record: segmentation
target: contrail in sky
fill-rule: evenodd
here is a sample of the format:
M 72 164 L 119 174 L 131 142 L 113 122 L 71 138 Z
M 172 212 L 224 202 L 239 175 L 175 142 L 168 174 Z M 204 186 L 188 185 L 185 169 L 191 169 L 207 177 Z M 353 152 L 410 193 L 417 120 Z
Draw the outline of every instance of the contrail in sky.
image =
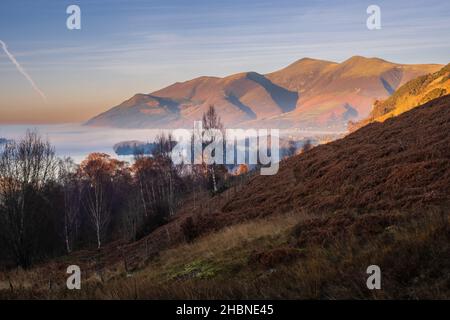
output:
M 45 103 L 46 101 L 47 103 L 47 98 L 44 92 L 41 90 L 39 88 L 31 77 L 18 62 L 13 55 L 9 52 L 5 43 L 1 40 L 0 41 L 0 45 L 2 46 L 3 50 L 5 53 L 16 67 L 21 74 L 27 79 L 35 91 L 41 96 Z

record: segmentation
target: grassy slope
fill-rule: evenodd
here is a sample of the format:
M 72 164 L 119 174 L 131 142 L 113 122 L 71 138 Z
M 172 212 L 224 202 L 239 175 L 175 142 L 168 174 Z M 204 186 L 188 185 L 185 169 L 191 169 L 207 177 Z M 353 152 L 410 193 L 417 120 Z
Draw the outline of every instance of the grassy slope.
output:
M 445 95 L 450 94 L 450 64 L 437 71 L 437 72 L 422 76 L 410 81 L 401 87 L 390 97 L 383 101 L 376 102 L 370 116 L 354 126 L 353 130 L 373 122 L 382 122 L 390 118 L 397 116 L 418 106 Z
M 375 299 L 396 298 L 405 299 L 428 298 L 450 298 L 450 222 L 446 213 L 437 211 L 423 214 L 419 218 L 383 227 L 364 240 L 358 232 L 347 233 L 345 239 L 331 233 L 325 233 L 321 239 L 328 241 L 303 244 L 298 241 L 298 229 L 310 223 L 309 217 L 300 213 L 278 216 L 233 226 L 214 234 L 207 235 L 190 244 L 184 244 L 165 251 L 138 271 L 128 276 L 120 266 L 108 269 L 110 274 L 103 274 L 103 282 L 98 275 L 91 275 L 80 292 L 70 292 L 55 285 L 51 290 L 43 279 L 40 286 L 18 288 L 19 279 L 24 284 L 33 282 L 44 275 L 37 272 L 22 272 L 16 279 L 14 291 L 0 291 L 0 297 L 91 299 L 222 299 L 235 298 L 242 299 L 257 298 L 324 299 L 361 298 Z M 370 291 L 365 286 L 367 265 L 378 264 L 383 272 L 382 285 L 384 290 Z M 316 218 L 310 221 L 324 222 L 327 218 Z M 60 285 L 65 279 L 61 278 Z

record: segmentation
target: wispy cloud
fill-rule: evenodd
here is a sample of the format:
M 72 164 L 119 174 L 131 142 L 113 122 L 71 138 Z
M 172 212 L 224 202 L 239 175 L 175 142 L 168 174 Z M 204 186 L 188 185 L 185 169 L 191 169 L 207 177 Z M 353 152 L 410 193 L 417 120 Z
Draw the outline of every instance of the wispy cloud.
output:
M 16 67 L 19 72 L 26 78 L 31 85 L 34 90 L 41 96 L 45 103 L 46 101 L 47 103 L 47 98 L 44 92 L 39 88 L 31 77 L 15 58 L 9 51 L 6 44 L 1 39 L 0 42 L 1 47 L 2 45 L 3 50 L 8 57 L 11 61 Z

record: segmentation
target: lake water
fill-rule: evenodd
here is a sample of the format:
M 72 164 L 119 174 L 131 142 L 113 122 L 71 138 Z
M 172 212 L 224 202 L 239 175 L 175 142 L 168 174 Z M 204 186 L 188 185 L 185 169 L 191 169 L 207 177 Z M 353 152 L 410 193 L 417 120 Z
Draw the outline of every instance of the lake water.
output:
M 151 142 L 162 131 L 154 129 L 129 129 L 99 128 L 87 127 L 80 124 L 58 124 L 56 125 L 0 125 L 0 138 L 15 139 L 21 138 L 26 134 L 27 130 L 36 130 L 40 135 L 49 140 L 51 144 L 55 147 L 57 155 L 61 157 L 72 157 L 77 164 L 82 161 L 89 153 L 96 152 L 102 152 L 121 159 L 126 160 L 132 157 L 118 157 L 115 153 L 113 149 L 114 144 L 124 141 L 135 140 L 146 142 Z

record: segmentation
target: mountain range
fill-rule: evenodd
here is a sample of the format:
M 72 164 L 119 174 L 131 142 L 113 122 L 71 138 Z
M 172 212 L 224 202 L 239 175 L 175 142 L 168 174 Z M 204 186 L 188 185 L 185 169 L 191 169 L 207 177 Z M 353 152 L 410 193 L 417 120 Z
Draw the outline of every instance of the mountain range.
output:
M 409 65 L 393 63 L 377 58 L 355 56 L 341 63 L 307 58 L 299 60 L 283 69 L 265 75 L 254 72 L 245 72 L 221 78 L 217 77 L 201 77 L 184 82 L 179 82 L 149 94 L 137 94 L 119 105 L 85 122 L 90 126 L 104 126 L 126 128 L 171 128 L 182 127 L 191 128 L 194 120 L 199 120 L 210 105 L 214 105 L 226 127 L 294 128 L 292 127 L 344 130 L 349 121 L 358 121 L 368 117 L 371 111 L 374 101 L 388 99 L 396 89 L 413 79 L 439 70 L 443 65 L 431 64 L 423 64 Z

